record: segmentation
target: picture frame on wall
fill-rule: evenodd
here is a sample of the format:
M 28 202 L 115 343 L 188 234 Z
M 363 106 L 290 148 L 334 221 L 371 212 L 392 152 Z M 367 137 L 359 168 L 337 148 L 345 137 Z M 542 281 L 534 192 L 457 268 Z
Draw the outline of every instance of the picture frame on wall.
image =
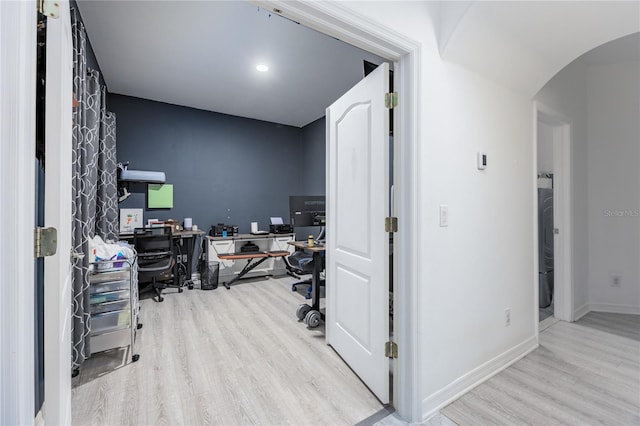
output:
M 133 233 L 135 228 L 143 228 L 143 209 L 139 208 L 121 208 L 120 211 L 120 221 L 119 232 L 122 234 Z

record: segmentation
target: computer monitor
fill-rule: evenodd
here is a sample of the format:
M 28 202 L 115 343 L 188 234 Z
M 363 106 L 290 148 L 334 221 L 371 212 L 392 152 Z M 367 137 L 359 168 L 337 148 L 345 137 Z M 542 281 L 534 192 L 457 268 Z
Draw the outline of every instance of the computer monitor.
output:
M 295 227 L 318 226 L 325 226 L 325 196 L 290 196 L 289 199 L 291 225 Z

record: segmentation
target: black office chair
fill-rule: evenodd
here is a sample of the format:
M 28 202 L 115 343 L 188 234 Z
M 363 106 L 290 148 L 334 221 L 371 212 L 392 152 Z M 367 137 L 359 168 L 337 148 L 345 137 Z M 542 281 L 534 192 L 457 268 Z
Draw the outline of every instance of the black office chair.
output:
M 158 303 L 164 300 L 161 294 L 163 289 L 167 287 L 173 280 L 172 270 L 175 263 L 172 231 L 170 227 L 159 227 L 157 228 L 136 228 L 134 231 L 134 245 L 137 252 L 138 266 L 138 279 L 139 283 L 151 283 L 158 298 Z
M 288 274 L 299 280 L 301 275 L 312 275 L 314 270 L 313 255 L 302 250 L 297 250 L 286 258 L 283 258 L 285 262 L 285 266 Z M 311 299 L 312 283 L 313 278 L 309 276 L 309 278 L 293 283 L 291 287 L 291 291 L 297 291 L 297 286 L 302 285 L 309 285 L 305 294 L 305 299 Z M 320 280 L 320 286 L 324 285 L 324 280 Z M 322 269 L 324 269 L 324 255 L 322 258 L 323 262 Z

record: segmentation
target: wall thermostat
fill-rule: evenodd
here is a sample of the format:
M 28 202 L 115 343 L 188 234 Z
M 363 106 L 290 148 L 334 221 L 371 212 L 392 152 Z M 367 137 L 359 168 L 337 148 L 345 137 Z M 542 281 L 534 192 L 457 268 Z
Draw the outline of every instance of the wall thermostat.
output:
M 478 170 L 482 170 L 486 169 L 487 165 L 487 157 L 486 153 L 482 152 L 478 152 L 477 155 L 477 166 Z

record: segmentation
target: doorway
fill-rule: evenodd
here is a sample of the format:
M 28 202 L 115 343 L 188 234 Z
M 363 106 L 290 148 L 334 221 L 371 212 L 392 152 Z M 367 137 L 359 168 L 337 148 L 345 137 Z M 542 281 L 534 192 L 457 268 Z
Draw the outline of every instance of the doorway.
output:
M 413 239 L 416 232 L 415 197 L 410 196 L 415 190 L 415 142 L 416 130 L 415 109 L 412 100 L 416 98 L 414 91 L 417 87 L 415 81 L 417 74 L 417 46 L 406 40 L 386 40 L 386 36 L 379 28 L 363 23 L 345 29 L 333 30 L 331 35 L 344 40 L 356 40 L 355 34 L 358 33 L 358 39 L 362 39 L 363 32 L 369 35 L 369 40 L 357 42 L 369 51 L 384 52 L 385 56 L 397 64 L 394 68 L 399 71 L 399 95 L 398 118 L 395 147 L 398 164 L 397 170 L 403 171 L 394 181 L 396 185 L 395 210 L 399 221 L 398 246 L 394 251 L 400 258 L 398 262 L 407 262 L 393 269 L 398 272 L 397 282 L 404 281 L 407 285 L 395 292 L 396 314 L 396 331 L 394 335 L 400 348 L 399 361 L 394 365 L 399 365 L 400 374 L 395 374 L 397 400 L 410 407 L 412 412 L 419 413 L 420 407 L 416 392 L 410 389 L 417 389 L 416 358 L 417 342 L 412 329 L 418 326 L 414 316 L 417 311 L 412 304 L 417 302 L 416 289 L 412 287 L 415 275 L 415 269 L 410 261 L 413 254 Z M 293 4 L 284 11 L 278 8 L 278 12 L 290 17 L 289 13 L 304 10 L 304 19 L 298 19 L 297 22 L 305 20 L 317 24 L 334 20 L 327 11 L 326 6 L 320 6 L 317 11 L 310 14 L 308 6 Z M 341 10 L 336 14 L 348 22 L 362 22 L 361 18 L 351 15 Z M 407 392 L 411 392 L 411 398 L 401 392 L 406 385 Z M 389 48 L 389 42 L 396 46 L 395 50 Z
M 535 294 L 537 295 L 535 302 L 538 314 L 536 325 L 538 332 L 552 324 L 557 320 L 573 321 L 573 296 L 571 238 L 572 232 L 571 223 L 571 121 L 546 106 L 536 102 L 535 107 L 535 139 L 534 144 L 537 153 L 535 185 L 537 196 L 536 211 L 537 245 L 536 256 L 537 274 Z

